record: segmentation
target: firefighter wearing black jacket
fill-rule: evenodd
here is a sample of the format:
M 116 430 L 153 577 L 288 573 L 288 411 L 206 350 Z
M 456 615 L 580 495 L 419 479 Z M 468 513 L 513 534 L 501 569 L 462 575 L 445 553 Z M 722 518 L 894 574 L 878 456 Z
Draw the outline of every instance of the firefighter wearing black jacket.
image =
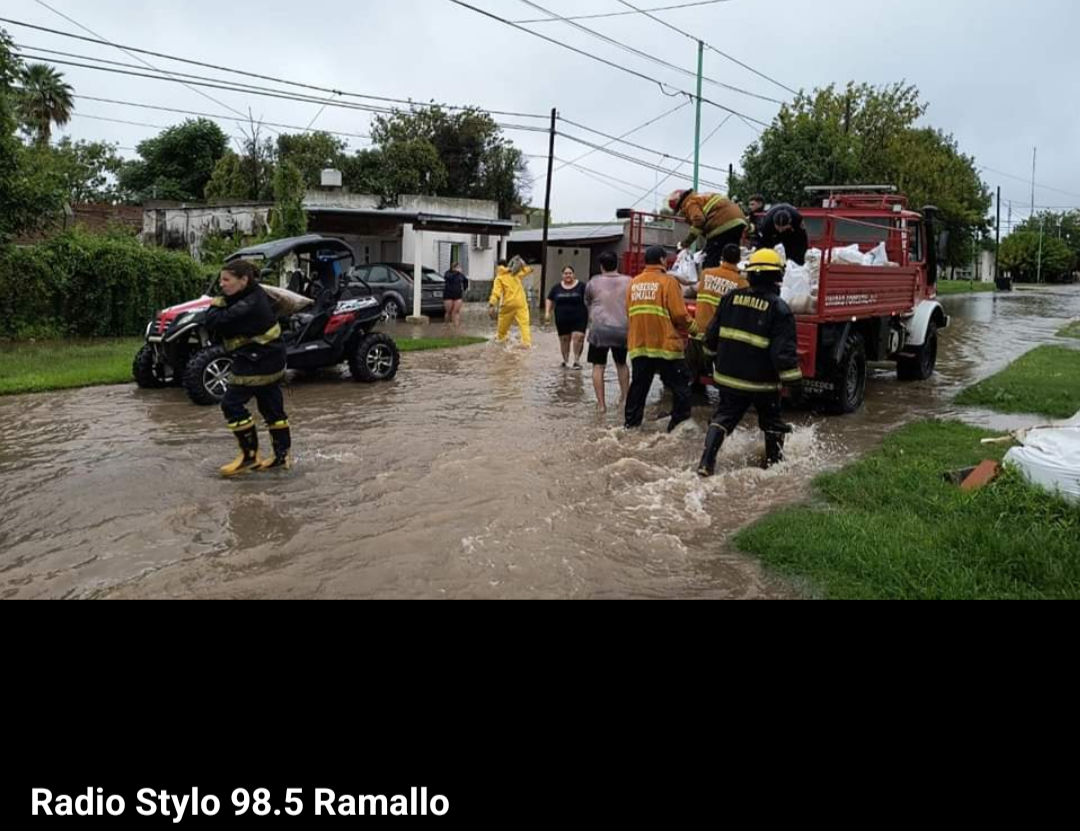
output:
M 766 437 L 766 468 L 782 463 L 785 439 L 793 430 L 781 419 L 781 391 L 787 385 L 798 399 L 801 395 L 803 378 L 797 353 L 797 329 L 794 314 L 779 295 L 778 286 L 783 280 L 785 272 L 783 261 L 774 250 L 760 250 L 752 256 L 747 270 L 751 288 L 727 294 L 706 335 L 706 346 L 717 352 L 715 381 L 721 393 L 721 404 L 711 423 L 704 454 L 698 472 L 704 478 L 714 476 L 717 456 L 726 438 L 733 433 L 752 405 L 757 410 L 760 426 Z
M 287 469 L 290 465 L 291 433 L 281 388 L 286 368 L 286 348 L 282 340 L 282 331 L 267 294 L 258 283 L 259 272 L 256 266 L 246 261 L 239 261 L 226 266 L 219 277 L 223 296 L 215 299 L 207 315 L 207 328 L 222 340 L 233 362 L 228 391 L 222 404 L 224 414 L 240 448 L 240 457 L 220 470 L 223 476 L 232 477 L 251 472 L 276 468 Z M 259 410 L 269 426 L 275 457 L 265 462 L 258 457 L 259 442 L 255 422 L 247 407 L 253 397 L 257 400 Z
M 797 209 L 787 204 L 776 205 L 757 221 L 757 230 L 752 239 L 753 244 L 758 248 L 774 249 L 781 244 L 784 246 L 787 259 L 801 266 L 805 265 L 806 255 L 809 249 L 809 239 L 803 216 Z

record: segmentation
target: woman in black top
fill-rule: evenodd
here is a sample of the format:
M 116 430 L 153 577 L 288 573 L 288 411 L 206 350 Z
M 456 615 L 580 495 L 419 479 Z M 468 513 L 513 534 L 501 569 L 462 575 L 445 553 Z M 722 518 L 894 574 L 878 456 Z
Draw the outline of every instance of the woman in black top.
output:
M 582 370 L 581 362 L 589 320 L 588 307 L 585 300 L 586 286 L 577 280 L 575 270 L 568 266 L 563 273 L 563 281 L 552 290 L 547 300 L 546 320 L 550 322 L 553 309 L 561 344 L 564 368 L 570 368 L 571 347 L 574 356 L 573 369 Z
M 445 285 L 444 292 L 444 304 L 446 312 L 446 322 L 460 327 L 465 295 L 469 286 L 469 280 L 463 272 L 459 263 L 453 263 L 450 270 L 444 276 Z

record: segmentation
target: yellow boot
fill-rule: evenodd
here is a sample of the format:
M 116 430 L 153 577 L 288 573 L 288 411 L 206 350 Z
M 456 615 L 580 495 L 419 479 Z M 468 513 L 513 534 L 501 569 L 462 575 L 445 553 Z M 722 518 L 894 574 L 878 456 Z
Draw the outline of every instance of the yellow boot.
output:
M 230 478 L 246 474 L 259 469 L 263 463 L 258 454 L 258 436 L 256 428 L 253 423 L 251 425 L 234 431 L 240 448 L 240 454 L 234 462 L 222 468 L 220 472 L 223 477 Z

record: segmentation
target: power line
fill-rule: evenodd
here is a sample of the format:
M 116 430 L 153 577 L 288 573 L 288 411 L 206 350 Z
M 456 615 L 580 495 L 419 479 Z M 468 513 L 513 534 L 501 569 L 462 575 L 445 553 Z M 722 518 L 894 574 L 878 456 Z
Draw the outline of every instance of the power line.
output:
M 643 202 L 655 194 L 672 178 L 676 175 L 681 175 L 677 170 L 687 163 L 693 158 L 695 151 L 691 151 L 671 175 L 657 183 L 653 189 L 649 191 L 631 207 L 635 208 Z M 728 115 L 701 144 L 702 147 L 709 143 L 730 120 L 734 116 Z M 725 187 L 723 192 L 727 193 L 727 188 Z
M 136 54 L 128 51 L 100 35 L 71 17 L 50 6 L 42 0 L 34 0 L 37 4 L 100 40 L 105 44 L 124 52 L 146 66 L 159 72 L 163 71 Z M 199 95 L 224 108 L 244 117 L 242 112 L 216 99 L 212 96 L 197 89 L 181 81 L 182 85 Z
M 583 15 L 566 18 L 568 20 L 587 20 L 633 16 L 647 12 L 657 12 L 678 10 L 696 7 L 716 5 L 720 3 L 731 2 L 731 0 L 700 0 L 693 2 L 648 9 L 641 12 L 633 11 Z M 534 20 L 521 20 L 513 22 L 523 25 L 554 22 L 551 18 Z
M 586 126 L 559 116 L 560 121 L 581 130 L 598 135 L 604 138 L 611 139 L 613 143 L 620 143 L 651 154 L 661 156 L 665 158 L 676 159 L 677 157 L 667 153 L 631 142 L 625 141 L 624 138 L 617 138 L 601 131 Z M 727 173 L 728 169 L 716 166 L 701 164 L 702 168 L 719 172 Z
M 698 100 L 698 96 L 685 90 L 670 87 L 676 91 L 670 94 L 666 88 L 671 86 L 653 77 L 605 59 L 514 23 L 509 20 L 460 0 L 449 0 L 449 2 L 536 37 L 577 54 L 658 86 L 662 93 L 671 97 L 682 95 L 692 100 Z M 730 113 L 738 115 L 739 113 L 731 108 L 706 98 L 700 98 L 701 102 Z M 744 116 L 764 127 L 770 125 L 750 117 Z
M 1029 184 L 1032 182 L 1031 177 L 1021 177 L 991 168 L 981 164 L 978 169 L 983 171 L 987 171 L 992 173 Z M 1080 194 L 1074 193 L 1049 186 L 1036 182 L 1035 184 L 1038 188 L 1068 196 L 1080 198 Z
M 604 148 L 610 147 L 613 144 L 623 140 L 629 136 L 642 130 L 668 117 L 690 105 L 690 101 L 685 101 L 676 107 L 640 125 L 625 133 L 617 139 L 612 139 Z M 565 166 L 571 163 L 576 164 L 599 151 L 594 150 L 589 151 L 571 161 L 573 162 L 564 163 Z M 546 173 L 540 177 L 535 181 L 542 181 L 547 179 Z M 558 168 L 555 172 L 562 169 Z
M 669 175 L 659 182 L 651 189 L 638 199 L 634 204 L 630 206 L 630 211 L 635 209 L 655 194 L 672 178 L 676 175 L 681 175 L 678 169 L 689 163 L 697 151 L 697 148 L 694 149 L 680 162 L 675 171 L 671 171 Z M 702 147 L 709 143 L 730 120 L 733 116 L 729 114 L 709 135 L 701 144 Z M 595 235 L 595 231 L 590 236 Z
M 557 134 L 569 140 L 624 161 L 629 162 L 653 171 L 668 174 L 669 176 L 679 175 L 678 170 L 674 170 L 625 154 L 604 147 L 569 134 L 561 132 Z M 702 180 L 702 184 L 720 188 L 725 187 L 715 182 Z
M 240 85 L 202 81 L 185 81 L 176 78 L 102 66 L 98 66 L 55 58 L 44 58 L 46 62 L 63 66 L 71 66 L 114 74 L 175 83 L 187 84 L 242 94 L 254 95 L 299 103 L 323 105 L 339 109 L 392 115 L 400 113 L 400 111 L 382 107 L 337 101 L 329 102 L 296 94 L 248 85 Z M 548 129 L 543 127 L 495 122 L 502 129 L 541 133 L 547 133 Z
M 638 8 L 625 0 L 619 0 L 620 3 L 638 13 L 643 14 L 658 23 L 696 42 L 704 43 L 705 47 L 769 82 L 794 95 L 799 95 L 797 91 L 728 54 L 697 37 L 653 15 L 646 10 Z
M 410 100 L 350 92 L 304 83 L 219 65 L 129 46 L 118 46 L 102 39 L 92 38 L 16 20 L 0 17 L 1 22 L 49 34 L 99 45 L 114 46 L 127 52 L 147 55 L 171 61 L 274 83 L 343 97 L 363 99 L 422 108 L 438 107 L 453 111 L 463 111 L 477 108 L 466 106 L 457 106 L 446 104 L 419 104 Z M 542 115 L 485 109 L 489 114 L 510 117 L 548 119 L 550 115 Z
M 674 64 L 647 52 L 640 50 L 625 43 L 577 23 L 570 18 L 555 13 L 529 0 L 518 0 L 526 5 L 550 16 L 552 20 L 563 22 L 608 44 L 694 79 L 698 77 L 696 72 Z M 784 102 L 755 93 L 724 83 L 715 80 L 706 76 L 703 80 L 715 86 L 722 88 L 744 95 L 780 105 Z
M 119 106 L 123 106 L 215 120 L 232 121 L 233 119 L 229 116 L 140 103 L 76 94 L 72 96 L 78 100 L 83 100 Z M 340 137 L 361 139 L 371 141 L 372 137 L 368 134 L 322 130 L 309 130 L 305 132 L 317 132 Z M 136 122 L 125 122 L 118 119 L 106 119 L 75 112 L 74 116 L 99 120 L 113 120 L 122 123 L 129 123 L 135 126 L 146 126 L 158 129 L 168 129 L 170 128 Z M 293 131 L 304 132 L 304 128 L 294 125 L 271 122 L 260 122 L 267 126 Z

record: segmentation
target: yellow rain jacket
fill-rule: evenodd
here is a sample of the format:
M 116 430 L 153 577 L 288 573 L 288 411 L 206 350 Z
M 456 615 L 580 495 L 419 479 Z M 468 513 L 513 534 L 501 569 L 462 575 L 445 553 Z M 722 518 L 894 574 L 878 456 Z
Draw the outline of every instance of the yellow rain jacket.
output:
M 499 266 L 490 301 L 491 307 L 497 308 L 501 305 L 504 310 L 514 310 L 527 307 L 527 295 L 522 281 L 533 273 L 533 269 L 526 265 L 523 269 L 517 272 L 512 272 L 506 267 Z

